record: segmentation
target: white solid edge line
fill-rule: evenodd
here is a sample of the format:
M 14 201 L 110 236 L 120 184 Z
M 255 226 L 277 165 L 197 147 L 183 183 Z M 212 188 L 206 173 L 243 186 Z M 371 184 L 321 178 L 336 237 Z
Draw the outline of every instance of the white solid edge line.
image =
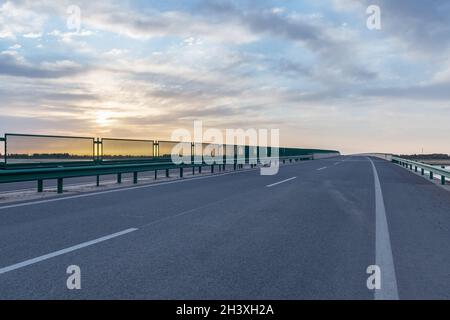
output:
M 384 201 L 381 186 L 376 168 L 372 160 L 368 158 L 372 166 L 373 171 L 375 188 L 376 220 L 376 235 L 375 233 L 376 241 L 375 247 L 376 253 L 376 265 L 380 268 L 381 276 L 381 288 L 375 290 L 374 296 L 375 300 L 399 300 L 396 276 L 388 226 Z
M 89 241 L 73 246 L 60 250 L 47 254 L 18 263 L 5 267 L 0 269 L 0 274 L 2 274 L 15 270 L 46 260 L 77 250 L 96 244 L 102 242 L 127 234 L 134 231 L 139 230 L 136 228 L 130 228 L 125 230 L 99 238 Z
M 317 170 L 317 171 L 321 171 L 322 170 L 327 169 L 327 167 L 323 167 L 318 169 Z
M 10 205 L 0 206 L 0 210 L 32 205 L 66 200 L 93 196 L 111 193 L 132 190 L 144 188 L 154 187 L 163 185 L 179 183 L 184 182 L 204 179 L 224 176 L 226 175 L 235 174 L 254 171 L 260 169 L 259 168 L 255 169 L 246 169 L 238 171 L 229 172 L 216 174 L 207 176 L 194 177 L 177 180 L 162 182 L 158 183 L 146 184 L 137 186 L 123 187 L 115 189 L 102 191 L 97 191 L 86 193 L 70 196 L 65 196 L 58 198 L 54 198 L 27 202 L 14 204 Z
M 287 179 L 271 184 L 265 186 L 268 187 L 272 187 L 280 184 L 283 183 L 290 181 L 297 178 L 298 177 L 292 177 Z

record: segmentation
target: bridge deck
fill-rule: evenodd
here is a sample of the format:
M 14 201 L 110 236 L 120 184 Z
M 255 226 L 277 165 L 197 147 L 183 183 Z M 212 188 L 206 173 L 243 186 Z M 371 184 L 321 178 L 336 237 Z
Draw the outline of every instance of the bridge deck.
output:
M 366 267 L 380 263 L 383 275 L 393 271 L 396 278 L 396 289 L 389 286 L 381 290 L 396 290 L 400 299 L 433 298 L 450 298 L 450 192 L 392 163 L 372 157 L 379 179 L 385 211 L 377 207 L 376 186 L 372 164 L 366 157 L 341 157 L 282 166 L 277 176 L 261 176 L 257 170 L 117 189 L 111 192 L 88 193 L 43 201 L 0 205 L 0 298 L 83 298 L 228 299 L 284 299 L 339 298 L 374 299 L 374 292 L 366 288 Z M 82 290 L 66 289 L 66 267 L 74 264 L 81 267 Z M 384 214 L 387 222 L 386 231 L 375 222 Z M 377 258 L 392 253 L 392 265 Z

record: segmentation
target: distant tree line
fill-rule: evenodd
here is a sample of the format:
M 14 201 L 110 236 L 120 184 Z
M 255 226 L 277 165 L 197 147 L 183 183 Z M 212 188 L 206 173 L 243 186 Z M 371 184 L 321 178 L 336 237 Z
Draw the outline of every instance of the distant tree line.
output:
M 444 154 L 437 153 L 433 154 L 423 154 L 403 155 L 399 155 L 397 156 L 406 159 L 411 159 L 430 160 L 450 160 L 450 155 L 448 154 Z
M 70 159 L 74 158 L 79 159 L 92 159 L 94 155 L 81 155 L 66 153 L 40 153 L 26 154 L 12 153 L 8 153 L 6 157 L 13 159 Z M 153 157 L 150 155 L 104 155 L 104 158 L 114 158 L 118 159 L 133 158 L 146 158 Z M 0 155 L 1 157 L 1 152 Z
M 107 154 L 103 155 L 103 158 L 115 158 L 119 159 L 124 158 L 150 158 L 154 156 L 150 155 L 112 155 Z
M 29 158 L 38 159 L 45 159 L 49 158 L 54 159 L 59 159 L 78 158 L 91 158 L 94 156 L 92 155 L 76 155 L 68 153 L 45 153 L 23 154 L 12 154 L 8 153 L 7 156 L 8 158 L 21 159 L 31 159 Z

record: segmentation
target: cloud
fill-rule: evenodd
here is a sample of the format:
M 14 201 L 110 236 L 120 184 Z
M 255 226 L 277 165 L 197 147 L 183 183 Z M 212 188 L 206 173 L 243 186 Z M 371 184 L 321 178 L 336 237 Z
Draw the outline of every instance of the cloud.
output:
M 364 95 L 369 96 L 373 96 L 386 98 L 393 99 L 399 99 L 418 100 L 429 101 L 438 100 L 448 102 L 450 99 L 450 82 L 446 82 L 442 83 L 438 83 L 422 85 L 411 86 L 403 87 L 385 87 L 370 89 L 363 92 Z
M 112 56 L 122 56 L 128 53 L 129 51 L 126 49 L 122 49 L 114 48 L 104 53 L 105 55 Z
M 280 9 L 278 1 L 209 1 L 153 3 L 113 1 L 99 2 L 80 0 L 82 27 L 79 34 L 66 28 L 67 6 L 73 1 L 22 0 L 1 4 L 0 27 L 0 66 L 2 110 L 13 110 L 29 131 L 35 120 L 37 130 L 47 130 L 51 133 L 73 133 L 114 136 L 167 138 L 173 128 L 191 126 L 193 119 L 204 119 L 210 127 L 280 127 L 285 141 L 287 136 L 291 145 L 301 145 L 362 149 L 367 140 L 373 142 L 371 149 L 383 148 L 395 132 L 398 120 L 402 125 L 417 129 L 423 126 L 423 109 L 426 105 L 430 122 L 442 123 L 443 109 L 448 108 L 450 76 L 448 57 L 448 6 L 445 1 L 332 0 L 327 2 L 307 1 L 303 3 L 285 2 Z M 380 4 L 382 11 L 382 31 L 369 32 L 365 26 L 365 8 L 369 3 Z M 97 117 L 107 114 L 110 120 L 107 125 L 98 126 Z M 56 118 L 58 125 L 43 121 L 37 119 Z M 6 118 L 1 116 L 2 128 Z
M 350 11 L 366 18 L 362 13 L 370 5 L 378 5 L 381 10 L 381 16 L 382 28 L 380 32 L 385 35 L 394 37 L 406 44 L 410 48 L 422 53 L 435 54 L 448 50 L 450 46 L 450 26 L 449 22 L 450 8 L 450 2 L 446 0 L 430 0 L 426 1 L 418 0 L 343 0 L 333 0 L 334 7 L 339 10 Z
M 261 9 L 245 11 L 241 10 L 230 1 L 211 2 L 207 1 L 202 3 L 200 11 L 205 14 L 220 17 L 224 20 L 234 21 L 248 29 L 258 39 L 265 37 L 271 39 L 282 39 L 291 43 L 299 43 L 308 49 L 316 58 L 316 63 L 323 65 L 322 72 L 332 66 L 335 70 L 327 76 L 328 80 L 335 74 L 336 78 L 361 81 L 371 81 L 378 75 L 373 70 L 369 70 L 358 58 L 359 40 L 343 36 L 336 24 L 331 24 L 317 15 L 309 15 L 294 13 L 286 13 L 285 10 Z M 347 59 L 351 55 L 353 59 Z
M 27 33 L 23 35 L 24 38 L 35 39 L 40 38 L 42 37 L 42 33 L 40 32 L 36 33 L 30 32 L 31 33 Z
M 175 36 L 185 38 L 193 36 L 200 36 L 212 41 L 231 43 L 247 43 L 255 40 L 255 36 L 237 24 L 231 24 L 226 21 L 220 21 L 214 22 L 205 17 L 194 16 L 186 12 L 174 11 L 168 11 L 162 12 L 149 9 L 139 12 L 132 10 L 118 10 L 108 11 L 96 10 L 88 11 L 87 15 L 83 18 L 83 22 L 92 28 L 116 33 L 137 39 L 146 39 L 158 37 Z
M 0 75 L 4 75 L 17 77 L 36 78 L 60 78 L 69 76 L 80 73 L 85 71 L 85 68 L 73 63 L 68 63 L 68 61 L 59 61 L 52 63 L 43 63 L 36 66 L 26 61 L 23 57 L 18 55 L 16 51 L 4 51 L 0 53 Z
M 47 18 L 47 15 L 43 13 L 37 13 L 23 6 L 22 3 L 15 3 L 11 1 L 7 1 L 0 5 L 0 38 L 8 38 L 15 39 L 18 35 L 25 34 L 39 33 L 43 26 Z
M 56 29 L 48 33 L 48 35 L 53 36 L 59 39 L 60 41 L 68 43 L 72 42 L 75 38 L 83 37 L 87 37 L 91 36 L 95 34 L 93 31 L 87 30 L 84 29 L 79 32 L 63 32 L 59 30 Z
M 449 21 L 450 9 L 450 5 L 449 1 L 443 0 L 431 0 L 427 1 L 413 0 L 403 0 L 391 1 L 383 0 L 379 2 L 384 15 L 385 25 L 389 32 L 405 40 L 413 47 L 419 50 L 439 50 L 448 49 L 450 44 L 450 26 Z

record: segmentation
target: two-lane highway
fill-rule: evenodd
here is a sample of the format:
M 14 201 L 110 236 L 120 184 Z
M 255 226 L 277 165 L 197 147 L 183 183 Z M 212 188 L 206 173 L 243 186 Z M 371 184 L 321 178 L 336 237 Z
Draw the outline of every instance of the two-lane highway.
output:
M 299 299 L 450 298 L 450 241 L 450 192 L 387 161 L 363 157 L 340 157 L 281 166 L 279 175 L 262 177 L 257 170 L 171 181 L 52 199 L 0 206 L 0 299 L 24 298 L 43 299 L 49 298 L 246 299 Z M 383 281 L 387 281 L 377 293 L 367 288 L 367 266 L 379 264 Z M 71 264 L 81 267 L 81 290 L 70 290 L 66 287 L 67 269 Z

